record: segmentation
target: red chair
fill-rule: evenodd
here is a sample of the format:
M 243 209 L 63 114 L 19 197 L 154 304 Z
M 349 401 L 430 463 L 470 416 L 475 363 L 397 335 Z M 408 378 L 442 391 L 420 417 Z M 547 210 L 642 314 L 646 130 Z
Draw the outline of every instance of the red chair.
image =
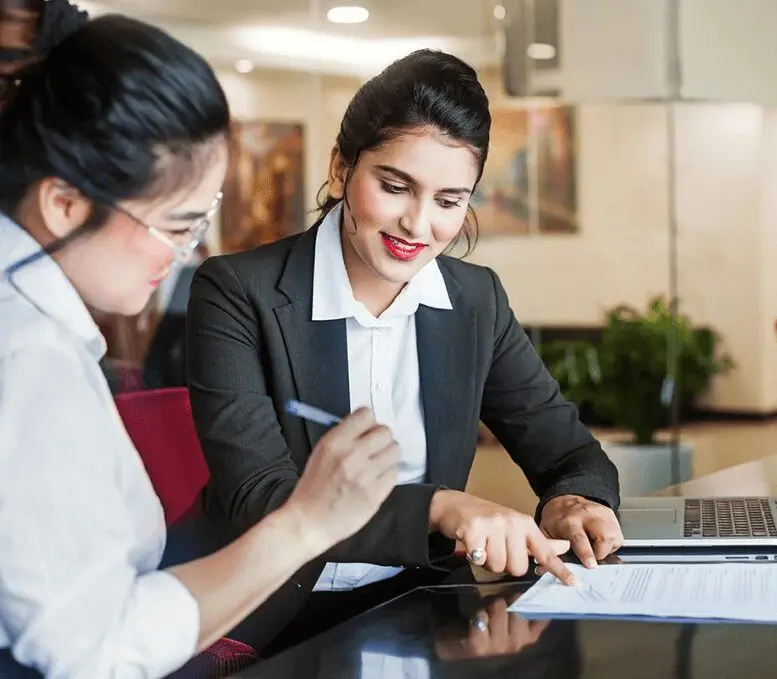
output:
M 123 392 L 138 391 L 143 389 L 144 379 L 142 366 L 130 361 L 114 360 L 112 366 L 115 372 L 118 383 L 118 391 Z
M 201 492 L 210 477 L 193 423 L 188 391 L 185 387 L 144 391 L 134 391 L 116 395 L 115 400 L 118 411 L 127 431 L 142 459 L 152 483 L 161 501 L 168 526 L 175 524 L 195 506 Z
M 258 660 L 258 656 L 251 647 L 236 641 L 228 639 L 221 639 L 204 652 L 194 657 L 181 668 L 167 677 L 166 679 L 221 679 L 237 673 L 255 664 Z
M 149 476 L 162 504 L 169 527 L 194 510 L 198 503 L 199 495 L 209 478 L 209 473 L 193 423 L 187 388 L 167 388 L 158 390 L 130 392 L 116 395 L 115 400 L 118 411 L 128 433 L 140 455 Z M 258 655 L 250 646 L 228 639 L 221 639 L 208 649 L 194 658 L 172 675 L 169 679 L 218 679 L 245 669 L 258 661 Z

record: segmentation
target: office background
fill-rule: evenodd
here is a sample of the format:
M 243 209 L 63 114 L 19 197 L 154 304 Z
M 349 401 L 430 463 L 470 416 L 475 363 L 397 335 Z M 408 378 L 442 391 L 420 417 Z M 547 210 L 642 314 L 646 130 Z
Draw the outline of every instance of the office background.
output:
M 309 226 L 342 114 L 358 86 L 387 63 L 418 47 L 439 47 L 460 55 L 476 67 L 490 97 L 495 122 L 490 166 L 477 197 L 483 236 L 470 260 L 494 268 L 504 282 L 516 314 L 590 424 L 604 440 L 631 490 L 640 493 L 771 454 L 777 424 L 777 191 L 777 52 L 768 33 L 777 20 L 777 6 L 769 0 L 516 0 L 360 0 L 371 16 L 362 24 L 335 24 L 326 17 L 334 3 L 323 0 L 200 0 L 107 0 L 83 5 L 94 12 L 119 10 L 159 24 L 209 57 L 225 87 L 236 119 L 235 155 L 221 218 L 212 231 L 205 255 L 263 243 Z M 149 387 L 147 363 L 172 291 L 163 289 L 147 310 L 135 319 L 100 318 L 109 340 L 109 361 L 118 389 Z M 470 485 L 475 492 L 524 509 L 534 503 L 529 489 L 486 431 Z M 649 421 L 648 432 L 612 400 L 631 403 Z M 608 313 L 623 304 L 642 314 L 608 320 Z M 613 322 L 632 333 L 624 344 L 612 335 Z M 632 365 L 613 368 L 613 354 L 633 356 Z M 651 446 L 622 447 L 636 435 Z M 682 392 L 677 409 L 667 406 L 670 395 Z M 662 313 L 649 310 L 652 302 L 667 304 Z

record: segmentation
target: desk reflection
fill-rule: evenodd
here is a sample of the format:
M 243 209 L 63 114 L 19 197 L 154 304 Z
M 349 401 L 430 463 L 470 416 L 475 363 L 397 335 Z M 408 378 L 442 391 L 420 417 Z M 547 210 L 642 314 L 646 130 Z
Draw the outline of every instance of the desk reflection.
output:
M 528 621 L 506 611 L 526 586 L 497 584 L 421 589 L 364 615 L 298 647 L 257 665 L 239 676 L 261 679 L 349 679 L 438 679 L 444 677 L 494 677 L 519 676 L 523 679 L 576 679 L 581 676 L 581 660 L 576 623 L 572 621 Z
M 777 679 L 777 625 L 707 624 L 682 624 L 612 620 L 557 620 L 532 623 L 506 611 L 529 583 L 496 583 L 420 589 L 352 620 L 278 656 L 261 663 L 239 675 L 243 679 L 624 679 Z
M 363 652 L 361 658 L 360 677 L 364 679 L 430 679 L 430 663 L 426 658 L 418 657 L 405 657 L 387 653 Z
M 482 608 L 475 613 L 466 629 L 461 629 L 460 620 L 436 630 L 434 645 L 437 657 L 442 660 L 456 660 L 516 654 L 537 642 L 549 624 L 548 620 L 527 620 L 517 615 L 508 613 L 508 607 L 520 597 L 517 593 L 510 597 L 500 596 L 494 597 Z
M 435 660 L 431 677 L 493 677 L 514 676 L 522 679 L 547 678 L 577 679 L 583 673 L 577 623 L 570 620 L 548 621 L 530 621 L 508 611 L 509 606 L 525 591 L 526 585 L 495 585 L 460 588 L 455 595 L 444 588 L 427 590 L 425 597 L 430 599 L 428 637 L 431 641 Z

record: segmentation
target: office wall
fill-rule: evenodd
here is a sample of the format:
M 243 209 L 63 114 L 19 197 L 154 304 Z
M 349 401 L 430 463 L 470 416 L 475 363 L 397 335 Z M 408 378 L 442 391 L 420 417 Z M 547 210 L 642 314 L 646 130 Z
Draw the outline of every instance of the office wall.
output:
M 773 326 L 777 313 L 777 245 L 777 200 L 771 187 L 777 186 L 777 113 L 744 104 L 685 104 L 677 108 L 677 194 L 679 221 L 680 291 L 683 309 L 722 334 L 739 367 L 729 376 L 718 380 L 708 401 L 711 408 L 752 412 L 777 411 L 777 350 Z M 579 235 L 503 238 L 481 241 L 472 261 L 493 267 L 502 278 L 520 320 L 530 324 L 593 325 L 600 323 L 606 308 L 624 302 L 642 306 L 654 294 L 668 293 L 669 253 L 666 125 L 668 112 L 662 104 L 584 104 L 578 108 L 578 165 L 580 228 Z M 306 202 L 312 209 L 316 191 L 324 179 L 329 155 L 343 112 L 359 83 L 354 79 L 262 70 L 246 76 L 224 71 L 219 73 L 236 117 L 302 121 L 306 125 Z M 482 74 L 494 106 L 519 106 L 503 96 L 497 72 Z
M 760 411 L 777 408 L 777 403 L 763 388 L 769 356 L 775 349 L 765 341 L 763 326 L 771 323 L 765 312 L 760 257 L 765 254 L 762 175 L 764 115 L 762 109 L 750 104 L 687 104 L 677 108 L 677 194 L 679 229 L 679 289 L 683 307 L 694 315 L 696 321 L 721 331 L 737 363 L 738 369 L 716 381 L 709 402 L 718 408 Z
M 761 225 L 761 242 L 759 267 L 761 276 L 761 307 L 759 317 L 761 344 L 764 355 L 764 362 L 761 373 L 763 402 L 769 404 L 772 409 L 777 402 L 777 109 L 764 111 L 763 120 L 763 132 L 761 144 L 761 178 L 760 185 L 762 214 Z
M 681 66 L 680 88 L 682 97 L 688 100 L 749 101 L 768 106 L 777 106 L 777 91 L 774 86 L 777 69 L 777 46 L 772 33 L 777 17 L 777 4 L 772 0 L 709 1 L 703 0 L 560 0 L 559 7 L 560 68 L 539 72 L 531 79 L 538 91 L 554 88 L 563 96 L 577 101 L 600 102 L 630 99 L 647 100 L 666 97 L 670 90 L 667 62 L 670 57 L 671 34 L 667 21 L 675 4 L 678 9 L 678 55 Z M 505 0 L 509 16 L 512 0 Z

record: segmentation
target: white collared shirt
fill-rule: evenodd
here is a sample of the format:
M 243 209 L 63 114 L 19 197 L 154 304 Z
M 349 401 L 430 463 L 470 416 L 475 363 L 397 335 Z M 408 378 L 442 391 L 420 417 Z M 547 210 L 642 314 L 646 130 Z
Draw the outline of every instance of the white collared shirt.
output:
M 373 410 L 378 421 L 391 429 L 402 451 L 398 483 L 416 483 L 425 480 L 427 457 L 424 419 L 421 399 L 415 316 L 419 305 L 450 310 L 452 306 L 445 283 L 436 260 L 429 262 L 414 276 L 387 310 L 376 318 L 354 297 L 343 258 L 340 230 L 342 202 L 323 219 L 316 236 L 312 305 L 312 321 L 346 319 L 350 405 L 352 410 L 365 406 Z M 340 564 L 328 563 L 316 585 L 315 590 L 347 590 L 391 577 L 403 569 L 367 564 Z
M 161 678 L 186 662 L 195 652 L 200 623 L 197 601 L 176 577 L 158 570 L 167 535 L 162 508 L 139 457 L 120 420 L 99 364 L 105 344 L 85 305 L 56 263 L 46 256 L 7 277 L 8 266 L 41 248 L 22 228 L 0 214 L 0 648 L 10 647 L 17 661 L 56 679 Z

